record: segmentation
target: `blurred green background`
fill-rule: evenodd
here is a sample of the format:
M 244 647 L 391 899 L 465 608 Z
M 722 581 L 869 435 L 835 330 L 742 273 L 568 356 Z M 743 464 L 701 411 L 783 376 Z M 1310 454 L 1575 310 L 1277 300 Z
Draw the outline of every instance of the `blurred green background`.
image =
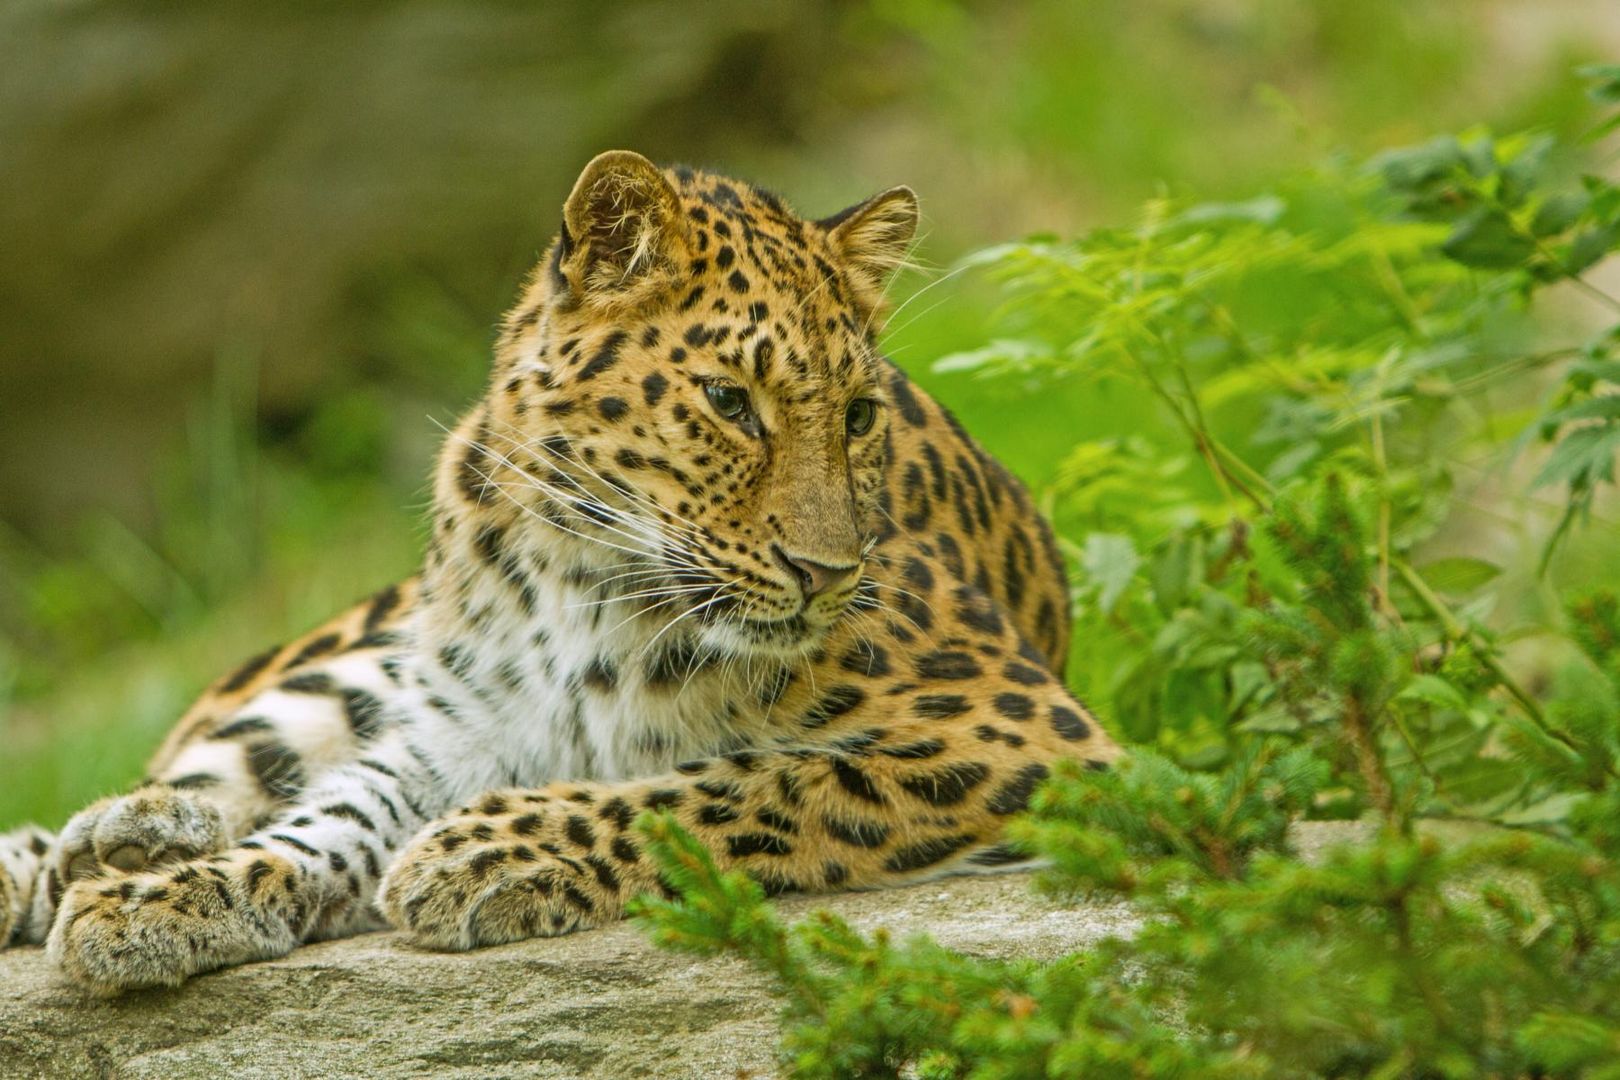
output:
M 1246 197 L 1267 177 L 1339 147 L 1358 153 L 1479 121 L 1573 134 L 1589 121 L 1573 66 L 1620 52 L 1620 9 L 1608 0 L 1113 0 L 639 3 L 258 5 L 17 0 L 0 6 L 0 564 L 0 827 L 31 817 L 53 825 L 85 801 L 129 782 L 187 700 L 233 660 L 298 631 L 414 567 L 437 428 L 479 392 L 494 323 L 553 230 L 572 177 L 594 153 L 617 146 L 735 173 L 774 189 L 814 217 L 902 181 L 924 198 L 926 271 L 899 281 L 887 347 L 1037 489 L 1078 436 L 1127 434 L 1151 421 L 1074 385 L 1009 406 L 1008 389 L 928 371 L 932 359 L 983 343 L 995 298 L 981 283 L 944 272 L 968 250 L 1035 231 L 1065 234 L 1117 219 L 1160 190 Z

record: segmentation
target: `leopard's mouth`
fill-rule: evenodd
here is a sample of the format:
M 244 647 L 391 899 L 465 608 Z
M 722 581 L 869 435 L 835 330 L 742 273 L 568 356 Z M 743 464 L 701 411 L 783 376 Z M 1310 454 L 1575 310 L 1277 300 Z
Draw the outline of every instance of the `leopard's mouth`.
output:
M 700 638 L 709 646 L 734 655 L 751 654 L 794 659 L 815 648 L 847 612 L 853 609 L 866 579 L 863 575 L 836 594 L 802 598 L 797 587 L 786 582 L 748 582 L 693 563 L 697 561 L 686 555 L 679 565 L 665 564 L 682 619 L 691 620 Z

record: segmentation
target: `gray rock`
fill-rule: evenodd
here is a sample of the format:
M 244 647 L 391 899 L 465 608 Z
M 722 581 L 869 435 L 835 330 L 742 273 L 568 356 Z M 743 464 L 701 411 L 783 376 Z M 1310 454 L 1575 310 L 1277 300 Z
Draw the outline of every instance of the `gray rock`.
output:
M 126 1078 L 424 1076 L 586 1078 L 766 1076 L 774 1074 L 778 1006 L 767 993 L 767 982 L 739 961 L 697 958 L 658 950 L 637 925 L 625 924 L 596 931 L 461 954 L 425 952 L 392 933 L 302 947 L 286 958 L 201 976 L 176 989 L 136 992 L 113 1000 L 95 1000 L 64 980 L 38 948 L 0 952 L 0 1077 L 121 1077 Z M 1130 911 L 1119 905 L 1060 907 L 1032 893 L 1027 873 L 952 879 L 902 889 L 782 900 L 778 907 L 790 919 L 824 907 L 865 929 L 886 925 L 897 934 L 925 932 L 945 944 L 977 955 L 1055 957 L 1132 926 Z
M 144 991 L 109 1000 L 92 998 L 61 977 L 38 948 L 0 952 L 0 1077 L 234 1078 L 353 1077 L 725 1078 L 775 1075 L 778 1009 L 765 980 L 741 962 L 675 954 L 657 949 L 637 925 L 622 924 L 601 930 L 460 954 L 425 952 L 392 933 L 302 947 L 286 958 L 197 977 L 179 989 Z M 1130 933 L 1136 919 L 1125 904 L 1057 904 L 1033 893 L 1028 873 L 947 879 L 901 889 L 784 899 L 777 906 L 787 921 L 824 907 L 866 931 L 882 925 L 898 936 L 925 932 L 943 945 L 980 956 L 1055 959 L 1108 935 Z M 1304 858 L 1317 859 L 1328 845 L 1366 833 L 1356 825 L 1311 824 L 1294 836 Z

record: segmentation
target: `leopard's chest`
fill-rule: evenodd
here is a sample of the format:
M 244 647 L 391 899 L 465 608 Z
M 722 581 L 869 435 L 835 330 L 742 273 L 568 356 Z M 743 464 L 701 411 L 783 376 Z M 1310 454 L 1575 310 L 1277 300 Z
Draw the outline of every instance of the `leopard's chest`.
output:
M 534 578 L 521 594 L 498 582 L 477 582 L 456 600 L 454 616 L 431 618 L 418 628 L 413 677 L 421 691 L 420 714 L 413 723 L 417 743 L 458 791 L 467 795 L 501 786 L 530 786 L 561 779 L 615 779 L 660 774 L 680 762 L 767 742 L 781 720 L 772 710 L 790 676 L 779 667 L 703 651 L 694 645 L 673 613 L 638 616 L 626 602 L 602 602 L 588 589 L 548 575 Z

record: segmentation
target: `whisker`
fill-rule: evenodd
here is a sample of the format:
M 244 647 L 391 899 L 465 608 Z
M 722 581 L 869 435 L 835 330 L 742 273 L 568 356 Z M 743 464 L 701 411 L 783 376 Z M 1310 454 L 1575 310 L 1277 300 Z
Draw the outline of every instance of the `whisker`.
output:
M 658 513 L 670 517 L 685 526 L 691 536 L 700 537 L 705 531 L 697 523 L 661 505 L 626 480 L 613 481 L 604 476 L 577 454 L 568 456 L 542 438 L 527 439 L 521 440 L 496 432 L 513 444 L 531 453 L 538 449 L 565 463 L 578 466 L 615 493 Z M 570 480 L 577 485 L 578 479 L 569 475 Z

